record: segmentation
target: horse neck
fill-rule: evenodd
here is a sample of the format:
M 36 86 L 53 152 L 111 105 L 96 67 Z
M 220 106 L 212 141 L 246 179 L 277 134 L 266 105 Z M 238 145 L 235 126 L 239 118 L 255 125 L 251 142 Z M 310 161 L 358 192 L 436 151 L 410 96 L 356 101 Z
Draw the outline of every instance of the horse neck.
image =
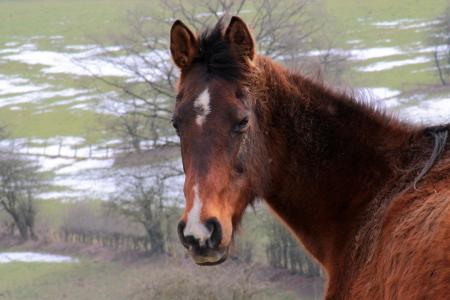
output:
M 398 168 L 407 168 L 414 160 L 408 144 L 414 143 L 418 130 L 404 125 L 352 100 L 345 96 L 337 94 L 299 75 L 293 74 L 265 58 L 258 58 L 257 65 L 260 71 L 259 88 L 256 83 L 256 109 L 261 117 L 262 126 L 265 136 L 267 159 L 270 163 L 270 180 L 262 196 L 274 211 L 295 233 L 305 246 L 330 272 L 338 264 L 340 256 L 343 262 L 356 232 L 361 226 L 361 220 L 369 205 L 374 202 L 381 190 L 398 178 Z

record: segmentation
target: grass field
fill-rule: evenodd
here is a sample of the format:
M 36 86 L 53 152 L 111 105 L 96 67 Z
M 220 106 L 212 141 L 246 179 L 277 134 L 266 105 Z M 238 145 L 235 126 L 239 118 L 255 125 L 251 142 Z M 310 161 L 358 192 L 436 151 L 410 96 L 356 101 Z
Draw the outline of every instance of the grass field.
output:
M 417 56 L 416 52 L 428 46 L 433 20 L 443 12 L 448 2 L 439 0 L 430 2 L 413 0 L 391 1 L 382 0 L 369 2 L 352 0 L 342 1 L 326 0 L 325 4 L 327 12 L 334 17 L 333 24 L 339 46 L 349 49 L 355 46 L 369 48 L 392 47 L 401 49 L 404 53 L 387 57 L 366 60 L 356 63 L 355 68 L 380 61 L 403 60 Z M 432 66 L 430 62 L 406 65 L 377 72 L 348 72 L 347 77 L 349 82 L 355 86 L 382 86 L 395 89 L 407 90 L 421 84 L 427 84 L 436 83 L 436 75 L 434 71 L 414 72 L 422 69 L 426 69 Z M 349 43 L 349 41 L 357 41 L 357 43 Z M 428 58 L 432 58 L 428 52 Z
M 11 37 L 30 39 L 41 37 L 62 36 L 65 42 L 69 44 L 89 42 L 91 36 L 122 32 L 126 29 L 124 22 L 128 11 L 138 6 L 152 4 L 150 1 L 136 0 L 125 1 L 117 0 L 97 0 L 91 1 L 87 0 L 67 1 L 48 0 L 44 1 L 32 0 L 17 1 L 11 0 L 7 0 L 0 3 L 0 17 L 2 21 L 2 25 L 0 28 L 0 42 L 10 42 Z M 42 43 L 50 47 L 54 47 L 53 42 L 43 39 Z
M 187 260 L 171 258 L 170 262 L 165 258 L 141 259 L 137 261 L 115 262 L 90 259 L 86 258 L 77 263 L 8 263 L 0 266 L 0 299 L 169 299 L 241 299 L 247 293 L 254 293 L 256 299 L 296 299 L 292 291 L 284 291 L 279 284 L 268 281 L 267 276 L 260 274 L 252 274 L 250 278 L 242 271 L 244 267 L 229 263 L 224 266 L 205 269 L 191 264 Z M 312 299 L 306 293 L 304 299 Z M 258 272 L 264 272 L 260 267 Z

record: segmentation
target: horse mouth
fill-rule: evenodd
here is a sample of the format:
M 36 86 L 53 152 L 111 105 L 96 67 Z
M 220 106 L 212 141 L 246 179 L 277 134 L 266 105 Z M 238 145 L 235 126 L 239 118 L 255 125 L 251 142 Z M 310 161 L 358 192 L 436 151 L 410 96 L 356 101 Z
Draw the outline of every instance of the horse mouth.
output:
M 197 265 L 204 266 L 211 266 L 220 264 L 226 261 L 228 256 L 228 248 L 221 250 L 217 249 L 217 250 L 208 249 L 210 250 L 205 253 L 196 253 L 196 251 L 190 251 L 191 256 L 193 260 Z

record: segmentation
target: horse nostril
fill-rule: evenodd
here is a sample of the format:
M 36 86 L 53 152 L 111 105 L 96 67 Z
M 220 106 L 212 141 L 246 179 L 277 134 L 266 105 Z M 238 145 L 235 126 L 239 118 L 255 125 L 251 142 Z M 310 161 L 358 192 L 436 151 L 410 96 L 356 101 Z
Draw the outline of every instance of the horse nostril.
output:
M 184 230 L 186 226 L 186 224 L 184 221 L 180 221 L 177 228 L 178 235 L 181 242 L 184 247 L 188 249 L 197 248 L 198 248 L 202 245 L 200 245 L 200 240 L 192 235 L 185 235 Z
M 177 230 L 179 238 L 182 244 L 185 248 L 189 248 L 189 242 L 184 235 L 184 233 L 183 232 L 186 225 L 187 224 L 183 221 L 180 221 L 177 227 Z
M 207 244 L 210 248 L 215 249 L 220 245 L 222 238 L 222 229 L 220 224 L 216 218 L 211 218 L 207 220 L 205 224 L 208 229 L 210 230 L 211 234 L 208 240 L 207 239 Z

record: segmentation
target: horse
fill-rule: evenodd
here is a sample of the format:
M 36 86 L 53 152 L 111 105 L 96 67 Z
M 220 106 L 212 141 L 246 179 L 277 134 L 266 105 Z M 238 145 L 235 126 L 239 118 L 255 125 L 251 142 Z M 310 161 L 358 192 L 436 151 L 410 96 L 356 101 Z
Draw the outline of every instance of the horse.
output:
M 178 225 L 178 234 L 181 242 L 197 265 L 216 265 L 225 261 L 246 207 L 262 199 L 324 269 L 327 279 L 325 299 L 448 299 L 450 280 L 450 156 L 448 136 L 450 124 L 429 127 L 407 123 L 364 101 L 286 68 L 267 57 L 257 54 L 254 39 L 249 28 L 241 18 L 234 16 L 226 25 L 223 21 L 199 34 L 194 33 L 180 20 L 174 21 L 170 33 L 170 49 L 172 60 L 180 71 L 172 122 L 179 137 L 185 180 L 184 184 L 185 208 Z

